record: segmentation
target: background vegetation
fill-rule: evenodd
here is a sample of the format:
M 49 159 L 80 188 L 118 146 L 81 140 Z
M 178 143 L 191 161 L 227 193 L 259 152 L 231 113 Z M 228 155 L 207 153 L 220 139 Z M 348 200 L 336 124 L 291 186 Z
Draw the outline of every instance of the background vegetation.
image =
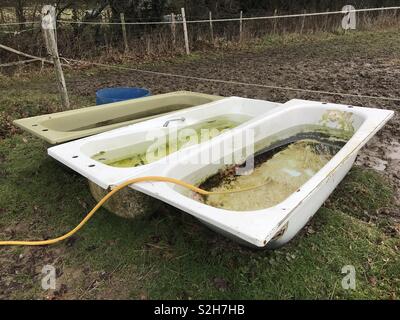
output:
M 96 0 L 81 1 L 65 0 L 58 0 L 55 2 L 58 9 L 58 15 L 60 16 L 64 10 L 71 9 L 78 11 L 83 9 L 92 11 L 90 15 L 89 11 L 85 19 L 94 19 L 107 7 L 111 8 L 113 15 L 112 21 L 119 21 L 119 14 L 123 12 L 129 21 L 152 20 L 160 19 L 165 15 L 173 11 L 178 11 L 181 7 L 185 7 L 189 18 L 208 17 L 208 12 L 212 11 L 214 17 L 218 18 L 235 15 L 242 9 L 245 15 L 257 15 L 261 14 L 272 13 L 276 10 L 287 13 L 292 12 L 299 12 L 305 9 L 312 12 L 313 11 L 339 10 L 345 5 L 351 4 L 358 8 L 377 7 L 385 7 L 398 5 L 398 1 L 394 0 L 355 0 L 351 1 L 343 0 L 265 0 L 261 1 L 253 0 Z M 1 0 L 0 6 L 7 7 L 14 7 L 17 21 L 26 21 L 27 17 L 24 13 L 25 7 L 39 7 L 45 4 L 54 3 L 44 0 Z
M 120 13 L 124 13 L 126 23 L 143 22 L 170 21 L 173 12 L 179 21 L 180 8 L 185 7 L 188 20 L 208 19 L 211 11 L 213 19 L 224 18 L 238 18 L 241 10 L 244 17 L 249 17 L 293 13 L 335 11 L 340 10 L 349 1 L 300 1 L 278 0 L 257 1 L 251 0 L 140 0 L 124 0 L 76 1 L 58 0 L 56 3 L 58 23 L 57 27 L 58 43 L 60 54 L 67 58 L 95 58 L 112 61 L 118 61 L 130 59 L 139 59 L 184 54 L 185 50 L 182 24 L 177 24 L 174 32 L 170 24 L 146 25 L 127 25 L 128 50 L 124 45 L 121 25 L 97 24 L 82 24 L 70 22 L 104 22 L 121 23 Z M 320 16 L 248 21 L 243 22 L 242 38 L 239 34 L 239 21 L 221 22 L 214 22 L 212 35 L 209 22 L 188 24 L 190 49 L 200 51 L 238 46 L 268 36 L 273 36 L 277 34 L 329 32 L 333 33 L 344 32 L 341 28 L 342 15 Z M 47 56 L 40 27 L 40 12 L 42 5 L 49 2 L 41 0 L 28 0 L 4 1 L 0 3 L 0 43 L 33 55 Z M 390 10 L 361 13 L 357 14 L 357 29 L 362 30 L 398 25 L 400 10 Z M 392 0 L 377 1 L 369 0 L 350 1 L 358 8 L 389 6 L 399 5 L 398 1 Z M 0 61 L 15 61 L 15 55 L 2 50 L 0 54 Z M 1 25 L 9 22 L 27 22 L 20 25 Z

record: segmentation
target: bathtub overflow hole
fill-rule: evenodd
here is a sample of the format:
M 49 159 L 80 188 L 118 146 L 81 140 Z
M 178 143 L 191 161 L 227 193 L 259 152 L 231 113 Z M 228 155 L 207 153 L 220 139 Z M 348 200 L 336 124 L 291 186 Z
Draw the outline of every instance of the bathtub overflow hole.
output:
M 94 166 L 96 165 L 92 164 L 87 167 L 96 167 Z
M 39 125 L 38 124 L 34 124 L 31 126 L 35 127 Z
M 48 131 L 48 129 L 44 129 L 41 131 Z
M 74 158 L 74 159 L 79 157 L 76 155 L 71 157 Z

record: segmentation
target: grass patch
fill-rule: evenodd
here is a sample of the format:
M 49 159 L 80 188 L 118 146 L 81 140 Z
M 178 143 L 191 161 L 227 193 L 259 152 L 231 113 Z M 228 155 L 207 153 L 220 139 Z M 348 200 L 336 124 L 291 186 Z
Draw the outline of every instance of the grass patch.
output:
M 332 208 L 349 214 L 360 219 L 369 220 L 369 218 L 378 216 L 381 209 L 390 207 L 393 197 L 393 190 L 386 179 L 377 172 L 371 169 L 362 169 L 359 167 L 355 167 L 341 184 L 337 191 L 330 199 L 329 203 Z
M 45 114 L 61 111 L 61 107 L 60 98 L 54 83 L 53 74 L 45 72 L 43 75 L 36 74 L 34 80 L 24 73 L 18 74 L 10 78 L 0 74 L 0 138 L 5 137 L 9 137 L 14 134 L 23 132 L 11 124 L 13 120 Z M 72 108 L 82 107 L 86 105 L 93 105 L 94 97 L 77 96 L 70 93 L 69 96 Z M 21 88 L 23 88 L 23 94 L 21 94 Z

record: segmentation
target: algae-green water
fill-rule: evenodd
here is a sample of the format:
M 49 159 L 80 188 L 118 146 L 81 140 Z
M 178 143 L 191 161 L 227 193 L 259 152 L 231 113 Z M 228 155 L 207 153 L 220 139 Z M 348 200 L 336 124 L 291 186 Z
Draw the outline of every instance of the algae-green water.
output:
M 236 193 L 226 194 L 217 194 L 199 198 L 199 195 L 193 195 L 194 198 L 214 207 L 235 211 L 249 211 L 265 209 L 276 205 L 283 201 L 290 195 L 295 192 L 313 176 L 339 151 L 346 141 L 336 137 L 331 139 L 322 140 L 314 139 L 301 139 L 276 148 L 263 153 L 259 153 L 255 158 L 255 167 L 253 172 L 249 175 L 242 175 L 236 176 L 232 167 L 226 168 L 208 179 L 199 186 L 202 188 L 211 191 L 222 191 L 248 189 L 254 187 L 261 186 L 253 190 Z
M 158 108 L 150 111 L 146 111 L 138 113 L 130 114 L 94 123 L 84 126 L 74 128 L 66 131 L 78 131 L 92 129 L 119 123 L 128 121 L 137 120 L 158 115 L 162 115 L 170 112 L 187 108 L 194 106 L 190 104 L 173 104 L 171 105 L 163 106 L 162 108 Z
M 102 151 L 92 156 L 92 159 L 116 167 L 136 167 L 156 161 L 190 145 L 194 141 L 198 143 L 207 141 L 223 133 L 227 130 L 232 129 L 249 120 L 251 116 L 241 115 L 223 115 L 225 116 L 214 117 L 190 126 L 183 126 L 176 131 L 176 138 L 171 139 L 168 135 L 161 139 L 159 144 L 154 144 L 155 141 L 143 142 L 138 145 L 133 143 L 132 146 L 106 151 Z M 150 152 L 151 146 L 155 146 L 156 152 Z

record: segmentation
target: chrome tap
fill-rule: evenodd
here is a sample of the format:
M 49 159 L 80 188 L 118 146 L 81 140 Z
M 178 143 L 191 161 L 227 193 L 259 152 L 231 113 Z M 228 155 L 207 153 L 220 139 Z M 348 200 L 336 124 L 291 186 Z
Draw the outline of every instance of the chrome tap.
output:
M 177 118 L 168 120 L 164 123 L 163 127 L 168 127 L 169 123 L 173 121 L 182 121 L 182 122 L 186 120 L 184 117 L 180 117 L 182 118 Z

